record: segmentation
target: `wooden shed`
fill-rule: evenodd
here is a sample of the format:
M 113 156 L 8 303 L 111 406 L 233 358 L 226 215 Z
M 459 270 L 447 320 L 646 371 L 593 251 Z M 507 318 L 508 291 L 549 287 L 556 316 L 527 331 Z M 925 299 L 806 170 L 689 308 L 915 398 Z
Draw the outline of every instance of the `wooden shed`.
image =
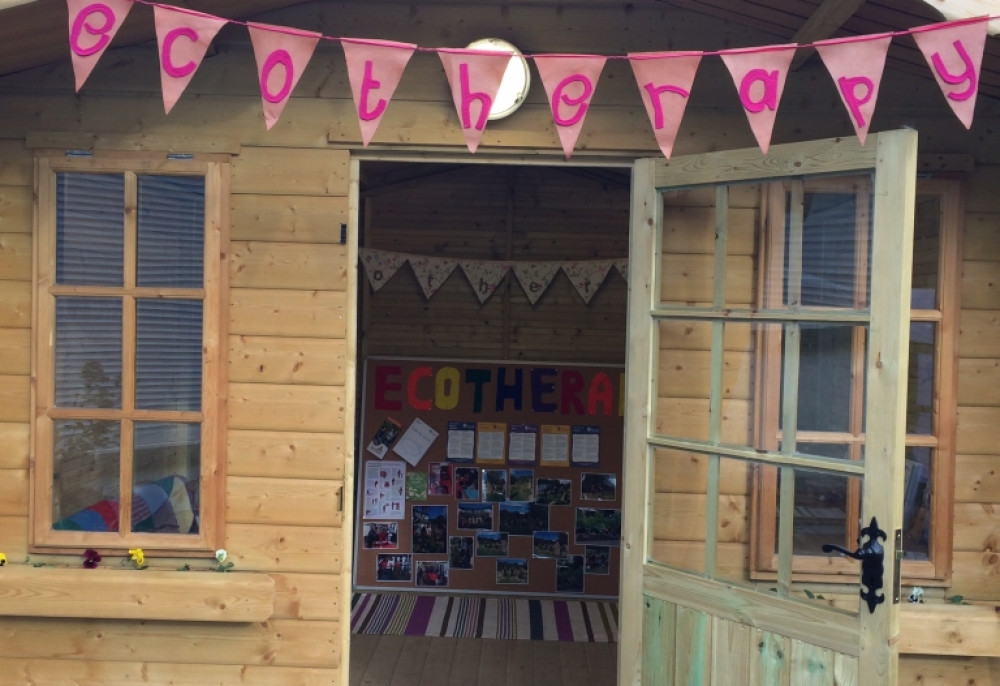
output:
M 156 4 L 142 0 L 0 2 L 0 554 L 0 680 L 13 684 L 347 684 L 365 453 L 372 436 L 362 414 L 365 365 L 376 358 L 444 360 L 460 382 L 485 387 L 460 366 L 474 360 L 524 366 L 533 383 L 532 413 L 554 405 L 561 364 L 623 369 L 623 382 L 597 394 L 621 403 L 622 442 L 600 450 L 618 457 L 614 564 L 620 613 L 618 684 L 1000 684 L 1000 135 L 1000 42 L 987 36 L 981 66 L 973 69 L 986 21 L 950 23 L 924 0 L 513 0 L 509 2 L 213 0 Z M 517 110 L 480 127 L 462 118 L 475 98 L 465 46 L 484 37 L 507 40 L 526 55 L 531 84 Z M 882 39 L 889 52 L 879 90 L 845 88 L 816 42 L 855 36 L 849 68 L 871 74 L 870 45 Z M 415 410 L 447 408 L 449 371 L 426 365 L 393 387 Z M 372 53 L 353 84 L 345 49 L 352 44 L 408 53 L 393 94 Z M 639 79 L 633 62 L 699 57 L 692 84 Z M 675 141 L 657 143 L 657 107 L 647 111 L 642 95 L 684 98 Z M 787 56 L 786 67 L 727 61 L 746 54 Z M 537 65 L 575 55 L 563 82 Z M 291 36 L 316 45 L 305 62 L 281 41 Z M 918 41 L 930 33 L 948 38 L 936 47 L 926 59 Z M 603 57 L 597 76 L 585 77 L 580 56 Z M 184 53 L 210 32 L 197 58 Z M 521 278 L 518 265 L 548 276 Z

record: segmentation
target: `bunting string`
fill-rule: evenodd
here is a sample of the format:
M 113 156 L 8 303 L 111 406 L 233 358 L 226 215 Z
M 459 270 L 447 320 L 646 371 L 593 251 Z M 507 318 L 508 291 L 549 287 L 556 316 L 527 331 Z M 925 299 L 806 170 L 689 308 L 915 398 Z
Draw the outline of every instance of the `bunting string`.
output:
M 459 265 L 481 305 L 486 303 L 509 273 L 513 272 L 526 297 L 533 306 L 546 291 L 560 271 L 564 273 L 583 301 L 588 304 L 613 270 L 627 281 L 628 258 L 617 258 L 585 260 L 537 261 L 457 260 L 452 258 L 434 257 L 360 247 L 359 258 L 373 292 L 377 292 L 394 276 L 404 263 L 408 263 L 426 299 L 434 296 Z
M 722 58 L 732 78 L 740 102 L 761 151 L 767 153 L 790 65 L 796 51 L 815 47 L 831 76 L 859 140 L 864 144 L 875 108 L 889 45 L 897 37 L 912 36 L 952 112 L 967 129 L 972 125 L 989 23 L 1000 16 L 984 16 L 919 26 L 903 30 L 796 44 L 770 45 L 709 51 L 642 52 L 619 55 L 533 53 L 522 56 L 536 64 L 565 156 L 571 158 L 606 60 L 629 60 L 658 146 L 669 159 L 701 59 L 708 56 Z M 248 28 L 257 65 L 264 120 L 268 131 L 276 124 L 320 40 L 338 42 L 343 48 L 363 146 L 371 142 L 413 52 L 436 52 L 442 63 L 469 151 L 475 154 L 512 53 L 417 45 L 387 40 L 331 36 L 295 28 L 230 19 L 148 0 L 67 0 L 69 41 L 76 88 L 79 92 L 135 3 L 153 8 L 165 113 L 169 113 L 185 90 L 219 30 L 228 23 Z

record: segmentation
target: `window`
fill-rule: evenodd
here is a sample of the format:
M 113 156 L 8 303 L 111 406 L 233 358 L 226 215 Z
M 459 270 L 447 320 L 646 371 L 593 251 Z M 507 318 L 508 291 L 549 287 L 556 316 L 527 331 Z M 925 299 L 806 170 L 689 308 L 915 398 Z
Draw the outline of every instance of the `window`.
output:
M 960 255 L 959 241 L 961 216 L 958 182 L 926 179 L 918 181 L 915 213 L 904 493 L 903 578 L 926 583 L 949 578 L 951 565 L 951 531 L 950 522 L 956 412 L 956 358 Z M 804 306 L 867 307 L 866 270 L 878 267 L 869 264 L 869 188 L 862 180 L 846 178 L 790 183 L 769 195 L 767 229 L 762 240 L 758 292 L 765 308 Z M 799 345 L 800 365 L 797 414 L 799 452 L 856 461 L 863 458 L 866 331 L 863 327 L 802 325 Z M 856 562 L 821 554 L 820 545 L 829 542 L 856 549 L 860 515 L 860 483 L 846 479 L 836 483 L 802 474 L 795 482 L 794 571 L 801 579 L 857 574 Z M 755 418 L 760 448 L 776 448 L 781 432 L 781 371 L 768 361 L 781 358 L 780 331 L 764 329 L 758 331 Z M 779 478 L 775 471 L 763 468 L 755 474 L 752 567 L 757 578 L 771 578 L 776 570 L 776 502 Z M 801 292 L 788 292 L 788 253 L 801 250 Z M 801 236 L 788 233 L 792 224 L 802 226 Z M 792 212 L 802 212 L 801 221 L 789 221 Z
M 219 160 L 84 156 L 38 157 L 35 346 L 36 405 L 34 443 L 32 542 L 34 549 L 50 550 L 89 547 L 111 550 L 135 547 L 189 551 L 213 550 L 221 540 L 224 452 L 224 417 L 220 411 L 223 336 L 222 311 L 225 200 L 222 193 L 227 165 Z

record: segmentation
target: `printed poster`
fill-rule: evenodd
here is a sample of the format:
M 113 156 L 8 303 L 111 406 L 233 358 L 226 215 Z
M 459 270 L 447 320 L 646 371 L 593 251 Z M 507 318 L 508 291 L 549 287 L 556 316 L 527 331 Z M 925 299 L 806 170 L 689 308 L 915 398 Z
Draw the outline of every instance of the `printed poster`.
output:
M 405 513 L 406 464 L 401 461 L 367 461 L 365 469 L 363 518 L 368 519 L 404 519 Z
M 447 439 L 447 460 L 455 462 L 471 462 L 474 458 L 475 436 L 475 424 L 471 422 L 449 421 Z
M 438 435 L 438 432 L 419 418 L 417 417 L 392 449 L 396 453 L 412 466 L 416 466 L 426 453 Z

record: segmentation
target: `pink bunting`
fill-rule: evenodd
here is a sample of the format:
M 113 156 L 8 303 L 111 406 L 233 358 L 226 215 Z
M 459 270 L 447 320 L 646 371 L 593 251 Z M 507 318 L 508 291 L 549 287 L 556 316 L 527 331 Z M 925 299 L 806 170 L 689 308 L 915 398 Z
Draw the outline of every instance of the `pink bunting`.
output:
M 354 102 L 358 114 L 363 146 L 367 147 L 374 136 L 383 115 L 393 95 L 408 62 L 416 48 L 415 44 L 376 40 L 343 38 L 341 42 L 345 55 Z
M 816 43 L 815 47 L 833 79 L 843 103 L 847 109 L 860 142 L 864 145 L 875 108 L 887 53 L 893 34 L 884 33 L 870 36 L 828 40 Z
M 69 39 L 71 59 L 75 77 L 75 90 L 79 91 L 121 26 L 133 5 L 132 0 L 67 0 Z
M 204 57 L 211 42 L 227 21 L 214 16 L 191 11 L 180 12 L 156 5 L 153 9 L 161 71 L 161 84 L 165 113 L 169 113 L 188 85 Z
M 755 137 L 762 151 L 765 155 L 769 147 L 777 112 L 790 64 L 797 45 L 783 45 L 764 48 L 752 48 L 720 52 L 721 57 L 732 77 Z
M 913 32 L 913 38 L 930 66 L 935 79 L 953 111 L 967 129 L 971 128 L 977 96 L 980 70 L 988 28 L 988 16 L 966 22 L 943 23 L 924 27 Z
M 279 118 L 294 88 L 305 69 L 322 34 L 266 24 L 248 23 L 248 27 L 257 65 L 266 127 L 269 131 Z
M 453 99 L 470 153 L 475 153 L 483 134 L 489 113 L 513 53 L 489 51 L 457 50 L 441 49 L 438 53 L 444 67 L 451 90 Z
M 654 131 L 655 136 L 661 150 L 666 158 L 670 157 L 689 97 L 694 78 L 702 57 L 702 52 L 662 52 L 658 53 L 629 53 L 628 57 L 639 88 L 641 97 Z
M 593 55 L 535 55 L 535 62 L 545 89 L 566 159 L 571 157 L 581 130 L 600 74 L 606 61 L 606 57 Z

